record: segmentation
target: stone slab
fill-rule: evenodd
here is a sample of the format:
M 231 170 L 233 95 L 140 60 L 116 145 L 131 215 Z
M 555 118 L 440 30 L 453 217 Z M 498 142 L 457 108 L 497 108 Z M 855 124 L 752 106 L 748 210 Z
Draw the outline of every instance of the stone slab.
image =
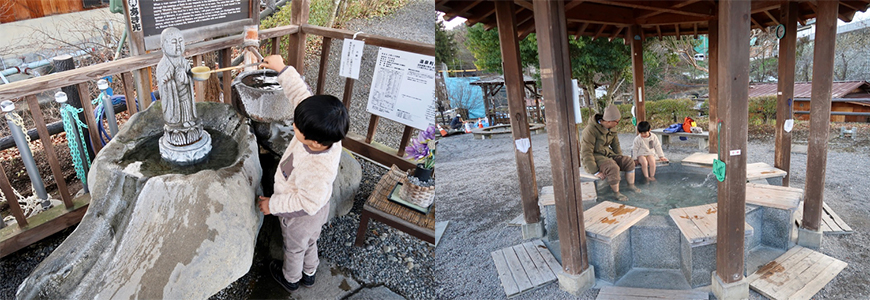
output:
M 568 274 L 560 271 L 556 274 L 558 279 L 560 289 L 569 293 L 575 296 L 579 296 L 587 290 L 591 288 L 596 284 L 594 268 L 587 268 L 586 270 L 577 275 Z
M 407 299 L 395 293 L 386 287 L 384 286 L 380 286 L 372 288 L 364 288 L 360 290 L 356 293 L 345 299 L 348 300 L 402 300 Z
M 679 230 L 674 225 L 668 224 L 668 220 L 663 216 L 649 216 L 644 220 L 634 225 L 630 231 L 631 243 L 632 267 L 659 269 L 677 269 L 681 267 L 680 251 L 681 235 Z
M 714 296 L 721 300 L 740 300 L 749 298 L 749 284 L 745 278 L 739 281 L 725 284 L 718 276 L 715 271 L 712 273 L 711 286 Z

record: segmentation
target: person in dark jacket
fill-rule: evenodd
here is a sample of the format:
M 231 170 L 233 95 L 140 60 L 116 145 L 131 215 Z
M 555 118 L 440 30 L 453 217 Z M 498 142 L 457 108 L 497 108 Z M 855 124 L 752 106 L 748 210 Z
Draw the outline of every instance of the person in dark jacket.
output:
M 452 130 L 456 130 L 461 129 L 464 122 L 463 121 L 459 115 L 457 115 L 451 120 L 450 125 L 450 127 Z
M 620 171 L 624 171 L 629 190 L 640 193 L 640 189 L 635 186 L 635 164 L 633 159 L 629 156 L 622 155 L 617 133 L 610 130 L 616 127 L 621 116 L 616 106 L 610 105 L 605 108 L 603 115 L 596 114 L 593 122 L 589 123 L 583 131 L 580 143 L 582 165 L 587 172 L 601 179 L 605 179 L 615 193 L 616 200 L 621 201 L 629 200 L 626 196 L 620 193 L 619 187 L 620 179 Z

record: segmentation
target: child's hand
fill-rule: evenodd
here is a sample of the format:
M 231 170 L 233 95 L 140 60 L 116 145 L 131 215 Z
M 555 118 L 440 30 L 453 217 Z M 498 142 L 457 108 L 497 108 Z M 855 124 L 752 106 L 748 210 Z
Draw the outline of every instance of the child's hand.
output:
M 281 72 L 286 66 L 284 63 L 283 58 L 279 55 L 272 55 L 265 57 L 262 64 L 260 65 L 265 68 L 274 70 L 278 72 Z
M 268 197 L 259 196 L 260 201 L 258 202 L 258 206 L 261 212 L 265 215 L 270 215 L 269 204 L 270 198 Z

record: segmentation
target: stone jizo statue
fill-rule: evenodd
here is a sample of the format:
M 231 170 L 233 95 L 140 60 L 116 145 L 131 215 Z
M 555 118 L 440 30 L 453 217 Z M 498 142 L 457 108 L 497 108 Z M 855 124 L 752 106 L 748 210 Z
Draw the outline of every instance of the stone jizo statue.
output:
M 161 156 L 166 160 L 182 165 L 188 165 L 204 160 L 211 149 L 211 138 L 199 122 L 195 108 L 194 99 L 193 81 L 189 74 L 190 62 L 183 56 L 185 48 L 183 34 L 176 28 L 171 27 L 164 30 L 161 35 L 161 41 L 163 57 L 158 63 L 156 77 L 162 105 L 164 123 L 164 135 L 160 139 L 160 148 Z

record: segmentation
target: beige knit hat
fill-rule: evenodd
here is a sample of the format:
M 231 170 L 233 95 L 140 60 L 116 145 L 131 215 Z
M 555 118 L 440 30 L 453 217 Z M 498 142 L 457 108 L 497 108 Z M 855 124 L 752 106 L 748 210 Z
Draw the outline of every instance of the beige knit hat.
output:
M 610 105 L 605 108 L 602 120 L 607 121 L 615 121 L 620 119 L 621 115 L 618 109 L 615 105 Z

